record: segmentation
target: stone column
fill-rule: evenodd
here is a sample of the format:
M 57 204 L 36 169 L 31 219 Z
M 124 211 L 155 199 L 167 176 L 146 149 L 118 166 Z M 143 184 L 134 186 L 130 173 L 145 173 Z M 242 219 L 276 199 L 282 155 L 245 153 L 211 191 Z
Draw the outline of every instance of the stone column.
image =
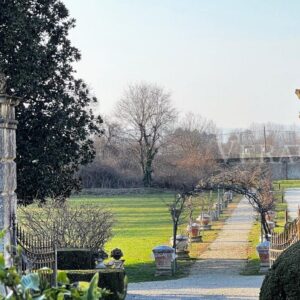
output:
M 11 228 L 12 222 L 12 216 L 16 214 L 17 198 L 15 193 L 16 187 L 16 164 L 14 160 L 16 156 L 16 134 L 17 122 L 15 119 L 15 107 L 18 103 L 18 100 L 5 94 L 5 76 L 0 74 L 0 230 L 5 229 L 6 233 L 4 240 L 0 241 L 0 251 L 4 252 L 6 263 L 9 264 L 9 256 L 6 249 L 12 240 L 12 232 Z

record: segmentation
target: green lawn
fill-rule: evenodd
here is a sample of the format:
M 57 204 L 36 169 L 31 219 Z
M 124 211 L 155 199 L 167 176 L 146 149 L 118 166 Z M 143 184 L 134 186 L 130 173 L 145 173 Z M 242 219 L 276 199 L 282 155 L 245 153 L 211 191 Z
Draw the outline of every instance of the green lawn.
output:
M 278 189 L 279 185 L 280 185 L 281 190 L 282 189 L 287 188 L 293 188 L 300 187 L 300 180 L 278 180 L 273 182 L 274 186 L 277 186 Z
M 115 218 L 115 223 L 113 231 L 114 236 L 106 245 L 107 252 L 116 247 L 121 248 L 123 252 L 126 265 L 126 270 L 129 277 L 129 281 L 133 282 L 155 280 L 162 278 L 154 278 L 155 267 L 154 260 L 152 256 L 152 250 L 155 246 L 164 244 L 169 246 L 169 240 L 172 234 L 172 224 L 170 215 L 168 211 L 167 204 L 173 200 L 174 194 L 170 193 L 162 193 L 158 194 L 152 194 L 104 197 L 90 195 L 86 196 L 77 196 L 70 199 L 72 204 L 96 204 L 103 205 L 110 209 L 113 213 Z M 195 199 L 194 202 L 197 207 L 194 212 L 195 216 L 199 214 L 202 206 L 206 207 L 216 200 L 216 194 L 211 194 L 211 197 L 207 196 Z M 184 276 L 193 263 L 193 259 L 188 261 L 178 262 L 178 271 L 176 274 L 176 278 Z M 220 228 L 217 228 L 208 233 L 204 233 L 204 241 L 209 242 L 215 238 Z M 185 229 L 189 220 L 185 219 L 178 232 L 186 234 Z M 194 247 L 191 257 L 195 258 L 198 249 Z M 225 216 L 223 216 L 222 221 L 224 220 Z M 165 277 L 161 279 L 169 279 Z
M 106 248 L 108 252 L 112 249 L 117 247 L 122 249 L 126 263 L 126 269 L 132 282 L 145 279 L 154 274 L 154 267 L 151 249 L 160 244 L 167 244 L 172 231 L 171 230 L 172 226 L 170 221 L 170 217 L 165 202 L 170 202 L 174 196 L 171 194 L 164 193 L 154 195 L 124 196 L 98 197 L 100 196 L 84 196 L 74 197 L 68 200 L 75 204 L 100 204 L 105 206 L 113 212 L 115 219 L 115 223 L 113 233 L 114 235 L 111 241 L 107 243 Z

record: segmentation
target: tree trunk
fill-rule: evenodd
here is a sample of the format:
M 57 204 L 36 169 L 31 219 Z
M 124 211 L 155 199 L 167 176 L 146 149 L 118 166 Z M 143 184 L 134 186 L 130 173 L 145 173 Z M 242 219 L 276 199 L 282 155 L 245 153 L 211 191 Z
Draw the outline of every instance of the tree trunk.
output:
M 146 165 L 144 171 L 143 178 L 143 182 L 145 187 L 151 187 L 152 185 L 152 160 L 147 160 Z
M 173 224 L 173 244 L 172 246 L 175 250 L 176 253 L 176 240 L 178 225 L 177 221 L 174 221 Z
M 265 214 L 265 212 L 261 212 L 260 214 L 261 216 L 261 222 L 263 230 L 265 235 L 265 239 L 268 240 L 269 240 L 269 238 L 268 234 L 270 234 L 270 231 L 266 221 Z

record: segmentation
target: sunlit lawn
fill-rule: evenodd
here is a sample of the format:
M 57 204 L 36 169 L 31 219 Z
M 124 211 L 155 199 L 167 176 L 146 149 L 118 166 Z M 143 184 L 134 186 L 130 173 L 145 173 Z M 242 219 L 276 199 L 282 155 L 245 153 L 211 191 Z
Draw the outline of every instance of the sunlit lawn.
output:
M 124 254 L 124 258 L 126 261 L 126 269 L 129 277 L 129 281 L 134 282 L 140 281 L 157 280 L 154 276 L 155 269 L 154 260 L 152 256 L 152 250 L 155 246 L 164 244 L 169 246 L 169 240 L 172 234 L 172 224 L 169 212 L 168 213 L 167 203 L 171 202 L 174 196 L 172 193 L 161 193 L 161 194 L 130 196 L 113 196 L 109 197 L 91 196 L 80 196 L 71 198 L 69 201 L 74 204 L 100 204 L 105 206 L 111 210 L 115 216 L 114 235 L 111 241 L 107 243 L 106 248 L 107 252 L 116 247 L 121 248 Z M 223 215 L 220 221 L 215 223 L 213 230 L 204 233 L 204 243 L 197 246 L 193 245 L 191 253 L 192 258 L 198 255 L 217 235 L 227 215 Z M 179 262 L 178 271 L 176 277 L 180 277 L 185 275 L 193 261 Z M 187 225 L 187 220 L 185 220 L 178 233 L 185 233 L 185 229 Z M 200 201 L 194 213 L 195 216 L 200 213 Z M 236 204 L 231 204 L 232 207 Z
M 277 189 L 280 184 L 281 189 L 288 188 L 300 188 L 300 180 L 276 180 L 278 181 L 274 181 L 274 186 L 277 185 Z
M 104 205 L 112 211 L 115 218 L 115 222 L 112 240 L 107 243 L 106 248 L 107 252 L 117 247 L 122 249 L 126 263 L 126 268 L 130 281 L 139 281 L 152 279 L 155 269 L 151 251 L 156 245 L 168 244 L 172 231 L 172 224 L 166 203 L 172 201 L 174 195 L 169 193 L 160 193 L 162 194 L 131 196 L 114 196 L 108 197 L 90 196 L 82 196 L 70 199 L 75 204 L 98 204 Z

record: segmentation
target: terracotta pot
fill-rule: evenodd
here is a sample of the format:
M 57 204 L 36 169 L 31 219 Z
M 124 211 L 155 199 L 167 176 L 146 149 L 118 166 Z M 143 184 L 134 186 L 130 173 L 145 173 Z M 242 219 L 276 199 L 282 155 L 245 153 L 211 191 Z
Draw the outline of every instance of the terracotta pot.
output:
M 201 225 L 205 225 L 205 226 L 209 224 L 211 220 L 211 216 L 207 214 L 202 214 L 204 215 L 198 215 L 200 216 L 196 219 L 199 223 L 200 222 Z
M 198 237 L 199 235 L 200 228 L 199 224 L 195 223 L 190 224 L 192 225 L 188 225 L 187 230 L 189 233 L 191 237 Z

